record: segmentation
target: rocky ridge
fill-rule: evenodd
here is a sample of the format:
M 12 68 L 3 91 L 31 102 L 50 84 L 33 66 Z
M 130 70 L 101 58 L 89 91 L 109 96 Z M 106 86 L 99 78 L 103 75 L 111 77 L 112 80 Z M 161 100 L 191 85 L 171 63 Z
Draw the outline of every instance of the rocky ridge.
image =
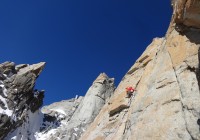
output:
M 93 122 L 96 116 L 97 116 L 101 109 L 104 105 L 109 99 L 113 93 L 115 88 L 114 85 L 114 80 L 113 78 L 109 78 L 105 73 L 101 73 L 97 78 L 89 89 L 84 97 L 79 97 L 78 100 L 81 100 L 78 105 L 72 107 L 71 109 L 70 105 L 66 104 L 60 105 L 63 102 L 59 102 L 52 105 L 48 106 L 42 108 L 42 112 L 49 115 L 53 113 L 57 113 L 61 114 L 65 116 L 61 122 L 61 126 L 57 128 L 56 133 L 51 137 L 50 138 L 47 134 L 48 138 L 47 139 L 57 140 L 59 138 L 65 140 L 76 140 L 80 138 L 82 134 L 86 131 L 87 127 Z M 71 102 L 76 104 L 77 100 L 76 99 L 75 102 Z M 50 116 L 54 116 L 56 115 L 52 115 Z
M 19 126 L 23 124 L 23 120 L 25 119 L 27 110 L 29 110 L 33 112 L 37 111 L 42 104 L 43 103 L 44 91 L 37 91 L 37 94 L 34 90 L 35 81 L 36 79 L 39 75 L 43 68 L 45 64 L 44 62 L 32 65 L 20 65 L 14 66 L 16 65 L 12 62 L 6 62 L 2 64 L 0 64 L 0 139 L 2 139 L 11 131 L 15 129 Z
M 200 138 L 199 120 L 200 116 L 199 68 L 200 26 L 199 14 L 200 6 L 200 2 L 197 0 L 173 0 L 172 4 L 174 11 L 168 32 L 164 38 L 155 38 L 136 62 L 127 73 L 115 91 L 113 96 L 108 103 L 104 106 L 99 114 L 81 138 L 81 140 L 124 140 L 122 139 L 131 140 L 199 140 Z M 123 98 L 125 87 L 131 85 L 136 87 L 137 91 L 131 100 Z
M 35 106 L 31 106 L 24 101 L 23 103 L 21 100 L 21 105 L 27 107 L 23 109 L 19 108 L 20 113 L 23 111 L 24 116 L 19 116 L 19 119 L 14 122 L 19 125 L 15 126 L 17 127 L 12 127 L 16 124 L 10 124 L 7 126 L 12 126 L 8 132 L 3 134 L 5 134 L 5 140 L 28 140 L 26 139 L 35 140 L 77 140 L 87 128 L 90 124 L 95 118 L 98 114 L 104 104 L 106 103 L 113 93 L 115 88 L 114 85 L 114 79 L 108 77 L 105 73 L 101 73 L 93 83 L 89 89 L 84 97 L 80 97 L 76 96 L 75 98 L 68 100 L 64 100 L 60 102 L 54 103 L 48 106 L 45 106 L 41 109 L 38 108 L 42 105 L 42 102 L 37 101 L 42 101 L 43 95 L 40 99 L 40 91 L 34 90 L 31 86 L 31 92 L 27 92 L 31 95 L 30 99 L 36 101 L 34 103 Z M 16 75 L 21 75 L 21 71 L 25 71 L 27 73 L 31 72 L 35 72 L 40 73 L 39 69 L 35 66 L 41 66 L 41 71 L 44 63 L 40 63 L 34 65 L 28 66 L 28 68 L 24 67 L 24 69 L 16 73 Z M 8 119 L 10 121 L 13 119 L 9 116 Z M 20 66 L 16 66 L 12 69 L 16 69 Z M 29 86 L 29 84 L 25 82 L 24 85 Z M 12 112 L 16 112 L 15 107 Z M 35 84 L 35 81 L 30 82 Z M 21 67 L 26 65 L 20 65 Z M 26 101 L 31 101 L 29 99 Z

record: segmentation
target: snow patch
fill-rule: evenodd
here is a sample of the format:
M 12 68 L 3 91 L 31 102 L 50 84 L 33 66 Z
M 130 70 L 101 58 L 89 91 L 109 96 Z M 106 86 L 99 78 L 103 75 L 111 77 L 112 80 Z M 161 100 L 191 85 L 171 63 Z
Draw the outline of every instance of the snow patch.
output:
M 13 136 L 15 137 L 11 138 L 11 140 L 16 140 L 17 136 Z
M 5 98 L 4 97 L 7 97 L 7 90 L 3 84 L 2 80 L 0 86 L 2 88 L 2 92 L 3 92 L 4 98 L 2 95 L 0 95 L 0 100 L 3 102 L 5 109 L 4 109 L 0 107 L 0 114 L 6 114 L 8 116 L 12 116 L 13 112 L 13 110 L 11 110 L 8 108 L 7 99 Z
M 51 109 L 49 110 L 55 111 L 64 115 L 66 115 L 66 113 L 61 109 L 59 108 L 55 108 L 57 109 Z
M 56 129 L 53 129 L 49 130 L 49 131 L 45 133 L 44 131 L 44 133 L 38 132 L 35 133 L 35 139 L 38 140 L 48 140 L 50 136 L 51 135 L 52 135 L 56 134 L 57 130 Z
M 27 139 L 34 140 L 42 140 L 44 139 L 39 139 L 39 136 L 38 138 L 37 134 L 40 130 L 40 127 L 42 123 L 44 115 L 43 117 L 43 114 L 39 111 L 35 111 L 37 112 L 33 113 L 30 111 L 28 111 L 26 119 L 26 123 L 25 121 L 24 124 L 16 129 L 16 130 L 7 135 L 8 136 L 4 139 L 7 140 L 29 140 Z
M 6 78 L 9 77 L 5 74 L 2 75 L 5 76 Z
M 36 90 L 32 93 L 34 94 L 34 98 L 38 98 L 39 94 L 39 92 L 40 91 Z
M 78 128 L 74 128 L 75 131 L 78 131 L 80 129 Z
M 75 135 L 76 137 L 79 136 L 75 133 L 72 134 Z

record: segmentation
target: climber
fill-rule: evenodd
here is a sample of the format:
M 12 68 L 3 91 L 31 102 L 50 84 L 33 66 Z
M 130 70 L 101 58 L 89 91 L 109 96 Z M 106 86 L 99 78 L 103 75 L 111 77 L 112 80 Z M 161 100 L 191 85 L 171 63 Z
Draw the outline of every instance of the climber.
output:
M 130 98 L 133 94 L 134 91 L 137 91 L 132 87 L 130 86 L 126 88 L 126 94 L 127 94 L 126 98 Z

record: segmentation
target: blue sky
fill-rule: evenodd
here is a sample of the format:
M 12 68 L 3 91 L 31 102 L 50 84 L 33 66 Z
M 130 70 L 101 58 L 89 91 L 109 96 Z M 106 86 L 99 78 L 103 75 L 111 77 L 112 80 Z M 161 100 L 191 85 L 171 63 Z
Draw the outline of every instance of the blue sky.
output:
M 144 0 L 137 1 L 131 0 L 54 0 L 9 0 L 0 1 L 0 34 L 1 62 L 8 61 L 13 61 L 17 64 L 27 63 L 31 64 L 43 61 L 47 62 L 45 69 L 39 78 L 36 85 L 37 88 L 46 90 L 44 102 L 45 105 L 54 102 L 75 97 L 75 95 L 84 95 L 95 79 L 101 72 L 105 72 L 110 77 L 114 77 L 117 85 L 128 70 L 151 42 L 154 37 L 160 37 L 164 36 L 168 27 L 172 10 L 170 6 L 170 0 L 161 1 L 157 0 L 152 1 Z

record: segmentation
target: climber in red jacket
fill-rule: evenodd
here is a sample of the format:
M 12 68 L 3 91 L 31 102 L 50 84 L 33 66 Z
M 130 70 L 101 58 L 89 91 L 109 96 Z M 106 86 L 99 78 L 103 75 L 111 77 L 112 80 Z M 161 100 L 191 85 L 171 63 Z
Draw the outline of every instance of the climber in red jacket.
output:
M 133 94 L 134 91 L 137 91 L 132 87 L 130 86 L 126 88 L 127 98 L 130 98 Z

